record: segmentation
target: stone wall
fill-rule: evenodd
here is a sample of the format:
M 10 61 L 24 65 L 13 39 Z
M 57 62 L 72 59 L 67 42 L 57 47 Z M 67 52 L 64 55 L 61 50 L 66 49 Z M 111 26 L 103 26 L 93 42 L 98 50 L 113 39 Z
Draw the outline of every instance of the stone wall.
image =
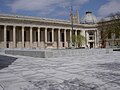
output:
M 5 54 L 19 55 L 24 56 L 36 57 L 43 58 L 49 58 L 54 55 L 53 54 L 51 51 L 42 50 L 44 51 L 32 50 L 5 50 Z
M 65 49 L 61 50 L 55 50 L 51 51 L 53 52 L 53 57 L 59 57 L 72 56 L 70 57 L 75 56 L 83 56 L 94 55 L 103 54 L 107 53 L 105 54 L 110 53 L 112 53 L 114 51 L 111 49 Z
M 5 50 L 5 53 L 8 54 L 17 55 L 28 56 L 33 57 L 46 58 L 50 58 L 65 57 L 80 56 L 86 56 L 93 55 L 106 54 L 104 53 L 108 54 L 106 53 L 111 53 L 114 51 L 111 49 L 62 49 L 64 50 L 61 49 L 57 50 L 59 49 L 54 50 L 56 49 L 52 50 L 38 50 L 40 49 L 36 50 L 31 50 L 27 49 L 29 50 Z

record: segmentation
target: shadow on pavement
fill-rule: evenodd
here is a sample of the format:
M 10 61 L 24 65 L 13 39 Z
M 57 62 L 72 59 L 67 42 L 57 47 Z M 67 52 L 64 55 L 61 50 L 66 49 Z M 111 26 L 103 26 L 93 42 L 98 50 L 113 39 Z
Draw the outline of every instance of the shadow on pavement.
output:
M 0 69 L 6 68 L 7 67 L 13 63 L 17 58 L 13 57 L 5 56 L 4 55 L 0 55 Z

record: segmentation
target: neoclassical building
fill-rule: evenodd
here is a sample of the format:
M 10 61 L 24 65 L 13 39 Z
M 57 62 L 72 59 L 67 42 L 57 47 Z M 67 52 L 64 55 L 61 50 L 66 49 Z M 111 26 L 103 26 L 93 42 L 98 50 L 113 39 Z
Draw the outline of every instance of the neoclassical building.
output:
M 77 14 L 73 17 L 74 21 L 73 26 L 73 32 L 71 26 L 71 22 L 69 19 L 68 21 L 64 20 L 49 19 L 43 18 L 34 17 L 24 16 L 14 15 L 0 14 L 0 48 L 67 48 L 71 47 L 71 37 L 73 34 L 77 36 L 78 35 L 83 35 L 86 39 L 84 43 L 83 42 L 82 47 L 86 47 L 86 45 L 92 48 L 97 48 L 98 46 L 98 41 L 97 34 L 98 36 L 96 20 L 94 16 L 93 16 L 91 12 L 86 12 L 86 14 L 81 21 L 80 23 L 80 21 L 78 12 L 75 13 Z M 78 45 L 74 46 L 77 47 L 77 46 Z

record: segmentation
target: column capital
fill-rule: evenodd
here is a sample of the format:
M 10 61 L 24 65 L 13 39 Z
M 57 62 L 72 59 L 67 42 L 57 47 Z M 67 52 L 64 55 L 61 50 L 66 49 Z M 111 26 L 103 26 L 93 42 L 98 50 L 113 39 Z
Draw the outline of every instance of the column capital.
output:
M 64 29 L 64 33 L 65 32 L 68 30 Z
M 54 30 L 54 28 L 50 28 L 53 30 Z
M 33 27 L 30 27 L 31 30 Z
M 23 28 L 25 28 L 25 26 L 20 26 Z
M 46 30 L 49 28 L 45 27 L 45 31 Z
M 36 27 L 40 30 L 42 28 L 40 27 Z
M 16 27 L 16 25 L 13 25 L 13 27 Z
M 59 31 L 62 29 L 58 28 Z
M 16 26 L 13 26 L 13 30 L 15 30 Z
M 21 29 L 24 30 L 25 26 L 21 26 Z
M 7 25 L 2 25 L 5 27 L 7 27 Z

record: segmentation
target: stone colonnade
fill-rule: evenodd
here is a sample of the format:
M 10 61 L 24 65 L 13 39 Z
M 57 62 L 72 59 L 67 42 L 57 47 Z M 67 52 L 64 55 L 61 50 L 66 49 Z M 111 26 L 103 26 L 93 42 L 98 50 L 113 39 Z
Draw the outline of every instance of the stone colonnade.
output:
M 0 43 L 0 47 L 3 48 L 65 48 L 70 47 L 71 38 L 72 34 L 72 30 L 68 28 L 69 29 L 60 28 L 42 27 L 20 26 L 3 25 L 0 25 L 1 36 Z M 80 34 L 81 31 L 79 30 L 75 30 L 74 28 L 74 34 L 76 35 Z

